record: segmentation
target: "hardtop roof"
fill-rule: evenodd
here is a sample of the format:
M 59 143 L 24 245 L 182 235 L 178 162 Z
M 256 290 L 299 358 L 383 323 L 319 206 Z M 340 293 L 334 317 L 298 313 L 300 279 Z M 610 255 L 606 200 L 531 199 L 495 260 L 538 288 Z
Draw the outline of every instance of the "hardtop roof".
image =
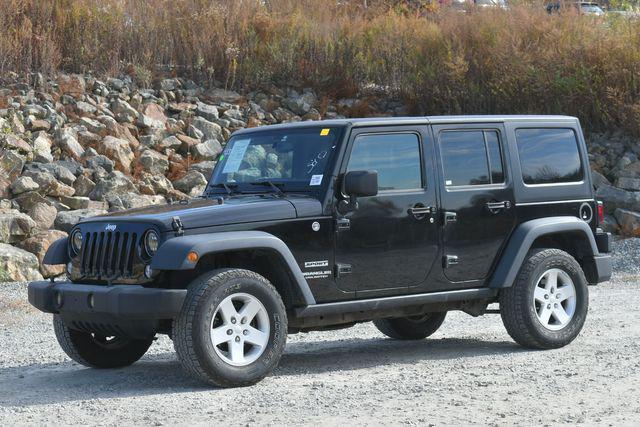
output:
M 242 129 L 234 132 L 234 135 L 239 134 L 251 133 L 270 130 L 291 129 L 295 129 L 313 127 L 343 127 L 382 126 L 394 124 L 397 125 L 414 125 L 418 124 L 429 125 L 443 124 L 490 123 L 517 122 L 540 122 L 557 123 L 562 122 L 574 124 L 578 121 L 577 117 L 556 115 L 451 115 L 449 116 L 427 116 L 405 117 L 351 118 L 314 121 L 308 121 L 285 123 Z

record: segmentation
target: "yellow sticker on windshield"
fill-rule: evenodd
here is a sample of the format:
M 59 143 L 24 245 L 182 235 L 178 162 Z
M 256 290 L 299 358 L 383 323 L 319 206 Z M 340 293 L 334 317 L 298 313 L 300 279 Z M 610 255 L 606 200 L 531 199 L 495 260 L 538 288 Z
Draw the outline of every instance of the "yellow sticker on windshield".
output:
M 321 130 L 320 134 L 321 136 L 325 136 L 329 135 L 330 130 L 329 128 L 325 128 Z

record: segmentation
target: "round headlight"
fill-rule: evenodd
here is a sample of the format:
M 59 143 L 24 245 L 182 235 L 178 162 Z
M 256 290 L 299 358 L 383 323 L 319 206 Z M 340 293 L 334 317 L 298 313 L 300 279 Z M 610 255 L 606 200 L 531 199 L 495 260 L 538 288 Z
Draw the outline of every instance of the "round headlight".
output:
M 144 248 L 147 255 L 151 258 L 157 252 L 159 245 L 159 236 L 154 230 L 150 230 L 146 232 L 144 240 Z
M 83 238 L 82 233 L 80 230 L 76 229 L 72 234 L 70 240 L 71 249 L 74 256 L 78 254 L 80 252 L 82 245 Z

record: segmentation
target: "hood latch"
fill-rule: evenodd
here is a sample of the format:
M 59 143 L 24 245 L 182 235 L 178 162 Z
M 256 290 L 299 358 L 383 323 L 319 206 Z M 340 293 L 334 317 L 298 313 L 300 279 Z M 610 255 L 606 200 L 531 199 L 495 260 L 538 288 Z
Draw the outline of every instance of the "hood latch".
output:
M 177 237 L 182 236 L 184 233 L 184 228 L 181 219 L 177 216 L 176 216 L 172 218 L 172 227 Z

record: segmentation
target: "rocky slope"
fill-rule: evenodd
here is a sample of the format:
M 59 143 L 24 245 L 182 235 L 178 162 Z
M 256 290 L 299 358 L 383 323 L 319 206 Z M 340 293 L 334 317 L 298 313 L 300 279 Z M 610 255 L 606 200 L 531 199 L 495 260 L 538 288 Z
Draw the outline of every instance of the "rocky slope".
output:
M 65 235 L 79 219 L 108 212 L 193 197 L 202 192 L 215 164 L 214 160 L 233 131 L 239 128 L 302 120 L 314 120 L 364 115 L 402 115 L 406 111 L 401 103 L 384 96 L 369 94 L 359 99 L 322 100 L 310 90 L 300 92 L 272 88 L 243 95 L 217 88 L 205 90 L 189 80 L 178 78 L 158 80 L 152 89 L 140 88 L 128 77 L 100 80 L 91 76 L 60 75 L 50 80 L 36 74 L 29 84 L 12 75 L 0 83 L 0 280 L 29 280 L 61 274 L 63 267 L 45 267 L 38 265 L 50 243 Z M 591 159 L 596 175 L 598 193 L 610 209 L 607 224 L 610 229 L 640 235 L 640 147 L 636 141 L 619 135 L 592 137 Z

